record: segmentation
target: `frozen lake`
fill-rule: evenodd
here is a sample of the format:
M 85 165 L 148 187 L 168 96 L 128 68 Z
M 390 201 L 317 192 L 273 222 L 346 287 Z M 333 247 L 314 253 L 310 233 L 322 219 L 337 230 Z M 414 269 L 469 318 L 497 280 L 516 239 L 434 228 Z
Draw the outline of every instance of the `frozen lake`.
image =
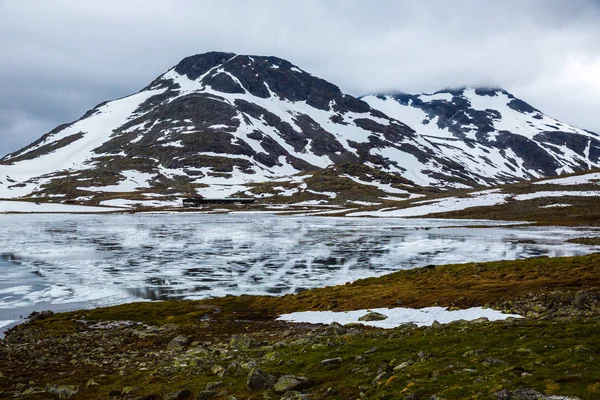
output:
M 591 247 L 565 243 L 568 238 L 600 235 L 598 230 L 568 228 L 520 227 L 466 228 L 489 223 L 485 221 L 295 217 L 259 215 L 136 214 L 132 215 L 0 215 L 0 329 L 4 321 L 17 320 L 35 310 L 65 310 L 136 301 L 168 299 L 196 299 L 229 294 L 275 294 L 294 293 L 308 288 L 338 284 L 358 279 L 426 265 L 522 258 L 544 255 L 553 256 L 589 254 Z

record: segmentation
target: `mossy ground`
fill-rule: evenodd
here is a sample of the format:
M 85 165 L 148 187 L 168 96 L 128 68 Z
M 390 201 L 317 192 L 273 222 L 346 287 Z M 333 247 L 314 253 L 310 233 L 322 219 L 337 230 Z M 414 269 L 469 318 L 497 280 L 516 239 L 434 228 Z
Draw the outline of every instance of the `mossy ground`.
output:
M 223 381 L 218 398 L 258 399 L 282 397 L 269 390 L 251 393 L 245 386 L 249 369 L 255 365 L 277 377 L 286 374 L 306 376 L 317 383 L 307 391 L 314 398 L 352 399 L 361 397 L 379 399 L 429 398 L 433 395 L 448 399 L 494 399 L 493 393 L 501 389 L 530 388 L 549 394 L 574 395 L 586 400 L 600 397 L 600 254 L 581 257 L 551 258 L 441 266 L 405 271 L 340 286 L 312 290 L 284 297 L 254 296 L 228 297 L 199 301 L 173 301 L 127 304 L 114 307 L 60 314 L 18 326 L 0 344 L 0 396 L 33 399 L 57 398 L 45 389 L 54 385 L 73 385 L 79 393 L 74 398 L 118 398 L 142 398 L 149 395 L 161 396 L 184 388 L 198 394 L 210 382 Z M 399 306 L 411 307 L 421 307 L 436 304 L 461 308 L 486 305 L 527 315 L 526 319 L 502 322 L 457 323 L 435 328 L 418 328 L 407 326 L 385 331 L 372 328 L 348 328 L 339 335 L 317 326 L 273 321 L 276 314 L 305 310 L 342 310 Z M 321 360 L 336 357 L 344 359 L 340 365 L 323 366 Z M 185 344 L 174 349 L 168 344 L 177 336 L 185 337 Z M 409 362 L 405 368 L 392 370 L 402 362 Z

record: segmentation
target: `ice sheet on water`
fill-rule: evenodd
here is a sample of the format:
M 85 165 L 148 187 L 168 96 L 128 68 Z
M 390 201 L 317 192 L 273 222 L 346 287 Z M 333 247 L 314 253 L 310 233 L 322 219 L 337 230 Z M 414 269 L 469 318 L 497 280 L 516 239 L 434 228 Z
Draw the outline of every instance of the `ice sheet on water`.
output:
M 84 304 L 90 306 L 159 299 L 194 299 L 231 294 L 275 294 L 292 293 L 308 288 L 339 284 L 358 279 L 426 265 L 522 258 L 541 255 L 560 256 L 583 254 L 591 251 L 586 246 L 564 243 L 565 239 L 582 236 L 598 236 L 598 232 L 582 231 L 566 228 L 547 228 L 503 227 L 470 229 L 458 226 L 489 224 L 489 221 L 426 220 L 289 217 L 269 215 L 137 214 L 133 215 L 4 215 L 0 216 L 0 241 L 5 247 L 1 250 L 14 254 L 0 262 L 0 320 L 9 320 L 8 311 L 41 303 L 56 305 Z
M 0 328 L 6 327 L 7 326 L 15 322 L 15 321 L 10 320 L 6 321 L 0 320 Z

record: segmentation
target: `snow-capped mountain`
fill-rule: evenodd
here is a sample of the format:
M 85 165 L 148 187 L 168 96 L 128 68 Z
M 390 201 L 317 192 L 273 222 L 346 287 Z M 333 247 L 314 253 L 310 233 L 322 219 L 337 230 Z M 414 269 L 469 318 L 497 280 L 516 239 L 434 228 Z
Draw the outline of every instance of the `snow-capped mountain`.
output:
M 502 89 L 480 88 L 463 88 L 454 90 L 444 90 L 431 94 L 410 95 L 404 94 L 368 96 L 361 98 L 373 107 L 407 124 L 452 159 L 462 164 L 469 170 L 487 177 L 483 183 L 491 184 L 518 179 L 532 179 L 589 169 L 600 166 L 600 135 L 565 124 L 550 117 Z
M 318 78 L 279 58 L 212 52 L 186 58 L 135 95 L 97 105 L 76 122 L 60 126 L 25 148 L 0 159 L 0 198 L 50 198 L 121 206 L 124 199 L 133 199 L 146 205 L 164 205 L 183 196 L 225 197 L 236 194 L 277 199 L 304 194 L 327 200 L 337 198 L 342 190 L 349 199 L 360 200 L 363 193 L 370 193 L 369 199 L 404 198 L 427 187 L 465 187 L 494 184 L 579 170 L 600 165 L 600 144 L 598 135 L 561 124 L 503 91 L 477 90 L 444 91 L 431 95 L 404 95 L 370 96 L 360 99 L 342 93 L 337 86 Z

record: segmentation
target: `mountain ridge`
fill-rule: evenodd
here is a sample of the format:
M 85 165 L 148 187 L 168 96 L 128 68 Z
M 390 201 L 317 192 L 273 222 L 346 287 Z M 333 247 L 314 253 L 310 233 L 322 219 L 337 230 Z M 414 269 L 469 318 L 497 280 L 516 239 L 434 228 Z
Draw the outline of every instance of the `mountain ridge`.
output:
M 430 95 L 390 94 L 371 95 L 358 98 L 343 93 L 338 86 L 310 74 L 284 59 L 222 52 L 210 52 L 186 57 L 135 94 L 99 104 L 74 122 L 59 126 L 29 145 L 0 159 L 0 198 L 40 198 L 100 203 L 130 196 L 149 204 L 159 204 L 159 200 L 147 198 L 161 196 L 172 202 L 183 196 L 203 195 L 221 197 L 241 195 L 290 201 L 296 194 L 312 192 L 316 200 L 333 201 L 340 193 L 311 189 L 305 182 L 311 174 L 339 165 L 360 165 L 372 172 L 361 171 L 360 176 L 338 175 L 338 183 L 377 186 L 380 198 L 392 195 L 407 198 L 427 188 L 447 189 L 494 185 L 582 170 L 600 166 L 600 142 L 596 134 L 560 123 L 502 89 L 482 88 L 443 89 Z M 502 114 L 510 112 L 509 118 L 520 122 L 523 134 L 500 128 L 510 123 Z M 283 189 L 259 193 L 267 182 L 273 189 L 278 181 L 287 183 Z M 509 101 L 492 103 L 499 109 L 482 108 L 481 104 L 500 97 Z M 353 200 L 361 200 L 359 192 L 354 188 Z M 588 148 L 581 148 L 588 139 Z

